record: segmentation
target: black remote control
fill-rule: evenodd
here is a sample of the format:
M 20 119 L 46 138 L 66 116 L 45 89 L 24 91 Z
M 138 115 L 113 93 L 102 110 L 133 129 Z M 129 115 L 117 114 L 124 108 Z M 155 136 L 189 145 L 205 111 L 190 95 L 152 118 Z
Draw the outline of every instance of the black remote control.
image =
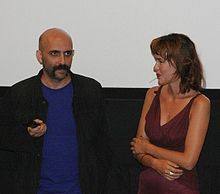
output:
M 39 124 L 33 120 L 34 121 L 32 121 L 28 123 L 28 127 L 35 128 L 38 126 L 39 126 Z

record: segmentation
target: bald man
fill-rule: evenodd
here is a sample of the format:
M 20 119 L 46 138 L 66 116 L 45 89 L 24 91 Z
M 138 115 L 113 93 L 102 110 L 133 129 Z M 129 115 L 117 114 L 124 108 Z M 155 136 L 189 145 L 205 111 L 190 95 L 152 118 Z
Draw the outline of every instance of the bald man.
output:
M 109 138 L 101 92 L 101 86 L 96 80 L 72 73 L 70 70 L 74 54 L 73 43 L 70 35 L 61 29 L 54 28 L 44 31 L 39 39 L 39 48 L 36 52 L 37 59 L 42 66 L 39 74 L 19 82 L 12 86 L 3 98 L 1 105 L 0 117 L 2 121 L 0 123 L 0 154 L 4 159 L 0 164 L 0 193 L 19 194 L 103 194 L 110 160 Z

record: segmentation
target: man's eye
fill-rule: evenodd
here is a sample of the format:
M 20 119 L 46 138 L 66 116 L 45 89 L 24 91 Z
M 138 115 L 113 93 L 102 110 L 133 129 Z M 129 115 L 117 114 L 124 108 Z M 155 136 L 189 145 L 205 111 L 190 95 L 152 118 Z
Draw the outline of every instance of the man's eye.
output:
M 73 50 L 69 50 L 71 51 L 67 51 L 63 54 L 66 56 L 72 56 L 74 52 Z
M 49 55 L 54 56 L 59 56 L 60 54 L 60 52 L 56 51 L 51 51 L 50 50 Z

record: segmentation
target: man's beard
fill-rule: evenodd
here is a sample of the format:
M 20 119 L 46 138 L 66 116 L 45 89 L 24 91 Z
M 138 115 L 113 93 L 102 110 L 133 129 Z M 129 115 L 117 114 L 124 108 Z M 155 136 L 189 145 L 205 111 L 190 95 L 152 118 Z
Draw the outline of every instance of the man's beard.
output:
M 57 81 L 61 81 L 69 74 L 70 70 L 70 66 L 69 66 L 65 64 L 60 64 L 51 68 L 47 68 L 43 65 L 46 72 L 50 78 L 55 80 Z M 65 76 L 61 77 L 56 76 L 56 71 L 59 70 L 65 70 L 66 72 Z

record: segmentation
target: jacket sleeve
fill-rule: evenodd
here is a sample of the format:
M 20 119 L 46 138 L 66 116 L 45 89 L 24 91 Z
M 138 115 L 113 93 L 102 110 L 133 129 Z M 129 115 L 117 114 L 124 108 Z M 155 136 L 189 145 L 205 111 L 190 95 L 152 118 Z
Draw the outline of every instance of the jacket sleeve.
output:
M 13 106 L 11 101 L 10 88 L 2 98 L 1 97 L 0 104 L 0 147 L 1 147 L 6 143 L 7 145 L 8 140 L 12 138 L 13 138 L 13 131 L 15 124 L 15 120 L 13 114 Z
M 112 139 L 110 131 L 110 127 L 108 123 L 108 119 L 107 119 L 105 107 L 104 100 L 102 93 L 102 89 L 100 87 L 100 93 L 98 98 L 99 100 L 99 121 L 100 125 L 99 130 L 97 136 L 97 144 L 96 142 L 97 155 L 99 163 L 98 162 L 99 168 L 99 184 L 101 187 L 101 192 L 99 193 L 104 193 L 105 188 L 109 174 L 111 168 L 112 160 L 111 140 Z

